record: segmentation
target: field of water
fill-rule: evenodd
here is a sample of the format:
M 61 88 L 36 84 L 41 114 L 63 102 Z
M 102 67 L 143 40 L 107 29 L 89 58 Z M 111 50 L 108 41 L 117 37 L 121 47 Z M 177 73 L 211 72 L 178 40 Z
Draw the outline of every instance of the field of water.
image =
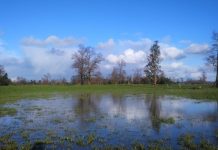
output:
M 0 105 L 0 107 L 17 110 L 12 114 L 7 114 L 0 116 L 0 149 L 14 148 L 25 149 L 114 149 L 112 148 L 123 149 L 176 149 L 182 148 L 191 149 L 204 149 L 209 148 L 214 149 L 218 149 L 218 101 L 197 100 L 171 96 L 160 96 L 153 94 L 146 95 L 144 94 L 93 94 L 86 93 L 82 94 L 63 95 L 58 94 L 48 98 L 22 99 L 13 103 Z

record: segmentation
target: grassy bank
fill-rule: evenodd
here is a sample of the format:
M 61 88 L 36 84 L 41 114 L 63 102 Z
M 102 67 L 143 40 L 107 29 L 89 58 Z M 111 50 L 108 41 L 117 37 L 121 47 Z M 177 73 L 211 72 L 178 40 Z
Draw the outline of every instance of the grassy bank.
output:
M 158 95 L 171 95 L 180 96 L 197 99 L 203 99 L 218 100 L 218 89 L 211 87 L 207 86 L 191 85 L 184 85 L 180 86 L 176 85 L 159 85 L 155 87 L 151 85 L 86 85 L 82 86 L 78 85 L 12 85 L 8 86 L 0 86 L 0 104 L 3 103 L 13 101 L 19 99 L 28 98 L 47 97 L 51 95 L 51 94 L 60 93 L 64 94 L 77 93 L 89 93 L 87 92 L 96 93 L 108 93 L 110 92 L 119 94 L 136 93 L 141 93 L 150 94 L 155 93 Z

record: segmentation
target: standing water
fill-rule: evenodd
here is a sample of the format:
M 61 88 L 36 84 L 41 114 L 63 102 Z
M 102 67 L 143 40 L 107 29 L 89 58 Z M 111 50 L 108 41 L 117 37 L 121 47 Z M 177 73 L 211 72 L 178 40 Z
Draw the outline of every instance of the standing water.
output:
M 92 94 L 76 94 L 71 96 L 60 95 L 47 99 L 42 99 L 20 100 L 15 103 L 2 105 L 1 107 L 15 108 L 17 112 L 15 115 L 8 115 L 0 116 L 0 149 L 8 148 L 45 149 L 100 149 L 105 148 L 109 149 L 116 148 L 125 149 L 162 148 L 177 149 L 181 148 L 194 149 L 203 149 L 207 146 L 217 150 L 218 136 L 218 101 L 208 101 L 196 100 L 171 96 L 143 95 L 145 94 L 132 95 L 104 94 L 100 95 Z

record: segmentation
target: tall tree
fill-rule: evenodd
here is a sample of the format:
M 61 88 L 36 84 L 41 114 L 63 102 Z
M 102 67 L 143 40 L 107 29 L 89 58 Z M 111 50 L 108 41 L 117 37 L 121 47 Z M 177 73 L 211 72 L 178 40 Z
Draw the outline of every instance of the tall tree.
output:
M 150 53 L 147 58 L 147 66 L 146 64 L 145 69 L 144 71 L 147 77 L 152 81 L 153 85 L 156 85 L 157 81 L 158 77 L 157 79 L 158 76 L 161 72 L 160 67 L 161 69 L 160 62 L 160 46 L 158 45 L 158 41 L 155 41 L 153 45 L 152 45 L 150 49 Z
M 207 62 L 208 64 L 213 66 L 216 73 L 216 82 L 215 80 L 217 89 L 218 87 L 218 32 L 213 32 L 212 39 L 212 43 L 210 51 L 208 53 Z
M 101 55 L 95 53 L 93 48 L 91 47 L 79 46 L 79 48 L 78 52 L 74 53 L 72 57 L 73 61 L 73 63 L 72 67 L 77 70 L 77 74 L 79 78 L 81 86 L 82 85 L 83 85 L 86 79 L 87 80 L 88 80 L 89 85 L 91 83 L 91 79 L 95 72 L 98 68 L 99 64 L 103 59 Z

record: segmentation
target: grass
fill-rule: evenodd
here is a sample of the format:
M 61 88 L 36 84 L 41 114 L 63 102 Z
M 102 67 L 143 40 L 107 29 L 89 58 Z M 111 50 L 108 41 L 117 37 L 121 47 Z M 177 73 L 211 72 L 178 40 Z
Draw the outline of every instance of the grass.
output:
M 17 112 L 15 108 L 1 107 L 0 108 L 0 117 L 7 115 L 15 115 Z
M 79 146 L 85 146 L 85 144 L 83 138 L 79 137 L 81 138 L 79 138 L 76 140 L 76 144 Z
M 96 138 L 95 134 L 89 134 L 87 138 L 87 144 L 92 144 Z
M 217 100 L 218 102 L 218 88 L 211 87 L 206 85 L 184 85 L 180 86 L 176 85 L 156 85 L 158 86 L 154 87 L 151 85 L 86 85 L 82 86 L 78 85 L 12 85 L 8 86 L 0 86 L 0 104 L 11 102 L 15 101 L 19 99 L 43 98 L 47 98 L 53 94 L 61 93 L 61 94 L 84 93 L 84 92 L 89 93 L 106 93 L 123 94 L 127 93 L 134 94 L 141 93 L 150 94 L 154 93 L 158 95 L 172 95 L 185 97 L 189 98 L 200 99 Z
M 175 122 L 174 118 L 170 117 L 168 118 L 160 118 L 160 122 L 162 123 L 169 124 L 174 124 Z
M 178 142 L 180 146 L 181 145 L 184 149 L 196 150 L 197 148 L 197 146 L 194 142 L 194 136 L 190 134 L 184 134 L 186 135 L 182 135 L 178 138 Z
M 59 118 L 55 118 L 51 121 L 56 124 L 61 123 L 62 123 L 62 120 Z
M 91 122 L 89 123 L 93 122 L 96 122 L 96 118 L 92 117 L 93 118 L 86 118 L 85 121 L 87 122 Z

